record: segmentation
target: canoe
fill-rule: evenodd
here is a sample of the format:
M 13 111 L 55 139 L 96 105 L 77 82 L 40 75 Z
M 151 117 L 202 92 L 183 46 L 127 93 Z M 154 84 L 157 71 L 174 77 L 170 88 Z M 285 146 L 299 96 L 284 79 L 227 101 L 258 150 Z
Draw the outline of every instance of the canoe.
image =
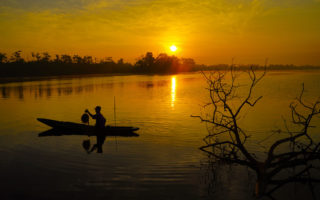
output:
M 134 132 L 140 129 L 135 127 L 119 126 L 106 126 L 102 129 L 98 131 L 96 129 L 94 126 L 82 124 L 71 122 L 58 121 L 54 120 L 41 118 L 37 118 L 37 120 L 53 128 L 54 129 L 39 134 L 39 136 L 61 135 L 84 135 L 93 136 L 98 134 L 102 135 L 111 136 L 140 136 Z

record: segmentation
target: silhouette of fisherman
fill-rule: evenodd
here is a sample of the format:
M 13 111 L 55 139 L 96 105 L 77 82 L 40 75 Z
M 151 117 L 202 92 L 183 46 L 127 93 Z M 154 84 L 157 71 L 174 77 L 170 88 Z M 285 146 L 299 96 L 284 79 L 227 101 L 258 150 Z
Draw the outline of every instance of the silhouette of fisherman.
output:
M 96 126 L 97 130 L 100 130 L 104 128 L 105 126 L 106 120 L 102 114 L 101 113 L 101 106 L 96 106 L 95 108 L 96 114 L 94 115 L 90 113 L 88 109 L 85 110 L 86 113 L 89 114 L 89 115 L 91 118 L 96 120 L 95 128 Z
M 85 141 L 83 142 L 83 146 L 88 153 L 90 153 L 97 149 L 97 153 L 102 153 L 102 147 L 106 138 L 106 137 L 103 132 L 103 130 L 105 126 L 106 120 L 102 114 L 101 113 L 101 108 L 100 106 L 96 106 L 95 110 L 96 114 L 94 115 L 90 113 L 88 109 L 85 110 L 85 111 L 91 118 L 96 120 L 95 129 L 97 130 L 95 131 L 97 138 L 97 143 L 93 145 L 92 149 L 90 150 L 89 151 L 90 145 L 90 139 L 89 141 Z

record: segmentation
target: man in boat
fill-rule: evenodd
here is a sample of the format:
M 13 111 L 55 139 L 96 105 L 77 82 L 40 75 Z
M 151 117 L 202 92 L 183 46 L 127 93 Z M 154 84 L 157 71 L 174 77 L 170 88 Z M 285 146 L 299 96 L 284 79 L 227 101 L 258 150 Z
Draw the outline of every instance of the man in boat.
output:
M 102 147 L 104 142 L 106 138 L 102 131 L 105 126 L 106 120 L 102 114 L 101 113 L 101 108 L 100 106 L 96 106 L 95 110 L 96 112 L 96 114 L 94 115 L 90 113 L 88 109 L 85 110 L 85 112 L 89 114 L 89 116 L 96 120 L 96 125 L 95 123 L 96 130 L 97 142 L 92 148 L 88 153 L 90 153 L 95 150 L 97 149 L 97 153 L 102 153 Z
M 105 126 L 106 120 L 102 114 L 101 113 L 101 106 L 96 106 L 95 108 L 96 114 L 94 115 L 90 113 L 88 109 L 85 110 L 85 112 L 89 114 L 90 118 L 91 116 L 93 120 L 94 118 L 96 121 L 95 127 L 99 129 L 103 129 Z

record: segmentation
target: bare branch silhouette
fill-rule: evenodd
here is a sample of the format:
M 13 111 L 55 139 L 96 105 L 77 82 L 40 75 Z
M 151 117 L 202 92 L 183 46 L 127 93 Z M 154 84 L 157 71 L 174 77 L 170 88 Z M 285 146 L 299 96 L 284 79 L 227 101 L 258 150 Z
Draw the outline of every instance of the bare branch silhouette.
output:
M 311 176 L 312 172 L 315 168 L 314 161 L 320 159 L 320 142 L 315 140 L 309 129 L 315 127 L 310 124 L 314 118 L 320 114 L 320 101 L 318 100 L 312 103 L 308 103 L 302 98 L 305 90 L 303 85 L 299 96 L 290 104 L 291 114 L 291 120 L 294 127 L 294 131 L 290 130 L 286 120 L 284 119 L 286 131 L 278 130 L 277 132 L 285 137 L 277 140 L 268 148 L 265 159 L 259 160 L 254 153 L 249 151 L 246 145 L 246 141 L 251 136 L 239 126 L 240 115 L 244 112 L 244 107 L 254 107 L 262 98 L 262 96 L 254 97 L 253 93 L 257 85 L 263 78 L 266 74 L 266 69 L 258 75 L 252 67 L 247 73 L 250 83 L 247 87 L 247 92 L 242 98 L 238 94 L 238 90 L 241 86 L 232 67 L 229 72 L 219 72 L 202 73 L 207 82 L 210 99 L 210 103 L 205 107 L 211 106 L 212 110 L 205 117 L 201 116 L 191 116 L 198 118 L 203 122 L 210 124 L 212 128 L 212 132 L 204 138 L 206 145 L 199 148 L 220 162 L 234 163 L 246 166 L 256 172 L 257 177 L 255 193 L 257 197 L 263 196 L 267 196 L 273 199 L 271 194 L 286 184 L 292 182 L 308 183 L 314 199 L 316 198 L 313 189 L 313 183 L 320 182 L 320 180 Z M 283 177 L 278 175 L 292 169 L 290 176 Z M 290 147 L 287 151 L 285 147 Z

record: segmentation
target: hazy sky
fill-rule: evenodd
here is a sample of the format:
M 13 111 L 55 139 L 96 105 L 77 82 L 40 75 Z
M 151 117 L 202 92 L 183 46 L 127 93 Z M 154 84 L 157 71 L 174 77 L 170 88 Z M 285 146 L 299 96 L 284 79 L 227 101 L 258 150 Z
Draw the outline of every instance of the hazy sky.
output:
M 171 44 L 177 45 L 178 50 L 175 54 L 180 57 L 192 57 L 199 63 L 210 64 L 225 63 L 229 64 L 234 56 L 237 63 L 263 63 L 265 59 L 269 57 L 270 63 L 291 64 L 309 64 L 320 65 L 320 0 L 0 0 L 0 52 L 11 53 L 17 50 L 21 50 L 26 53 L 47 51 L 52 54 L 59 53 L 65 53 L 103 57 L 111 56 L 116 60 L 122 57 L 127 61 L 134 62 L 136 58 L 150 50 L 156 55 L 162 52 L 171 54 L 169 48 Z

